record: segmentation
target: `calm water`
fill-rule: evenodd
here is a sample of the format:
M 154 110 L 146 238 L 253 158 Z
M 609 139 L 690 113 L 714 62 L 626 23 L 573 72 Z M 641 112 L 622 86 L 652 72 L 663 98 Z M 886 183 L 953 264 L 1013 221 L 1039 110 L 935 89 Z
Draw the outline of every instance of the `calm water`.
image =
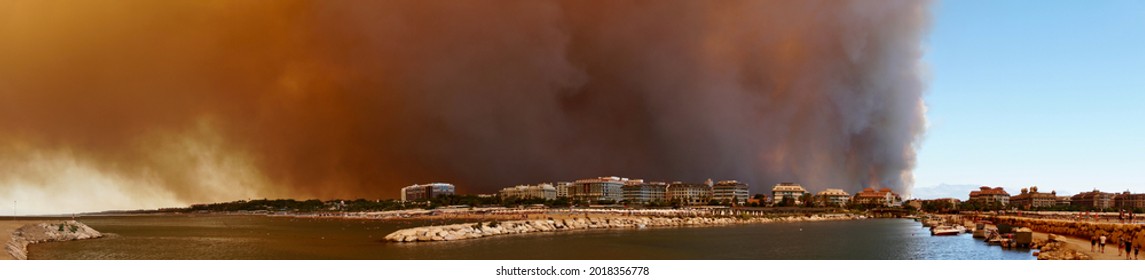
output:
M 104 239 L 38 244 L 30 247 L 31 259 L 787 259 L 806 260 L 839 259 L 907 260 L 924 259 L 950 260 L 971 259 L 1034 259 L 1028 250 L 1006 250 L 972 238 L 969 234 L 935 237 L 918 223 L 904 219 L 889 219 L 804 223 L 763 224 L 716 227 L 598 230 L 502 236 L 462 241 L 404 244 L 381 242 L 383 236 L 397 229 L 421 225 L 427 222 L 405 223 L 382 221 L 326 219 L 300 219 L 252 216 L 230 216 L 176 217 L 93 217 L 80 220 L 96 229 L 113 235 Z

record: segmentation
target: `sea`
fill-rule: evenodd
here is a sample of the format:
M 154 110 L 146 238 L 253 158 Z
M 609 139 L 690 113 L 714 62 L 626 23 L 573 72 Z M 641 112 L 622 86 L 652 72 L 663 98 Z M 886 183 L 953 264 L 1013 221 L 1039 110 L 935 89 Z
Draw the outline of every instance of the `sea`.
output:
M 450 260 L 486 259 L 581 260 L 612 259 L 627 260 L 929 260 L 1034 260 L 1030 249 L 1005 249 L 964 234 L 956 236 L 933 236 L 920 223 L 907 219 L 883 219 L 718 226 L 629 229 L 609 229 L 506 235 L 459 241 L 415 243 L 394 243 L 383 241 L 384 236 L 398 229 L 427 225 L 465 222 L 454 220 L 382 220 L 224 215 L 191 216 L 187 215 L 163 216 L 122 216 L 82 217 L 78 220 L 106 234 L 105 238 L 89 240 L 35 244 L 29 247 L 29 259 L 117 260 L 122 259 L 150 260 L 239 259 L 270 260 L 298 259 L 307 260 L 377 259 Z

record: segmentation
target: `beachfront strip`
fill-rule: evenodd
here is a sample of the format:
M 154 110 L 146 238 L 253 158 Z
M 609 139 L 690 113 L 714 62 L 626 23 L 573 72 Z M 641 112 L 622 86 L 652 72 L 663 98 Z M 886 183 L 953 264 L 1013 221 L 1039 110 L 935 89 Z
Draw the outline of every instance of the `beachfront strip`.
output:
M 905 206 L 930 212 L 956 212 L 962 210 L 1051 210 L 1139 213 L 1145 211 L 1145 194 L 1126 191 L 1119 193 L 1110 193 L 1097 190 L 1070 195 L 1058 195 L 1057 191 L 1041 192 L 1037 186 L 1021 188 L 1018 194 L 1012 195 L 1002 187 L 983 186 L 976 190 L 970 191 L 965 201 L 957 198 L 915 199 L 904 201 L 902 197 L 888 188 L 865 187 L 853 196 L 845 191 L 849 187 L 830 188 L 814 193 L 810 192 L 801 185 L 793 182 L 779 182 L 772 187 L 769 193 L 757 193 L 751 196 L 748 184 L 735 180 L 714 181 L 709 179 L 703 183 L 667 182 L 648 181 L 614 176 L 580 179 L 570 182 L 542 183 L 531 185 L 518 185 L 504 188 L 494 194 L 477 194 L 478 197 L 498 199 L 502 201 L 548 201 L 559 200 L 576 205 L 614 205 L 637 206 L 654 208 L 705 205 L 764 207 L 788 206 L 837 207 L 843 208 L 856 206 L 897 208 Z M 437 197 L 457 195 L 456 188 L 450 183 L 432 183 L 406 187 L 401 190 L 401 202 L 424 202 Z
M 1145 193 L 1132 193 L 1127 190 L 1120 193 L 1101 192 L 1097 189 L 1072 195 L 1060 195 L 1055 191 L 1041 192 L 1037 186 L 1020 189 L 1018 194 L 1012 195 L 1001 187 L 982 186 L 977 190 L 969 192 L 968 200 L 964 201 L 956 198 L 946 198 L 923 200 L 909 200 L 904 203 L 912 208 L 929 212 L 948 213 L 955 213 L 961 211 L 994 211 L 1011 210 L 1034 211 L 1068 211 L 1073 213 L 1077 216 L 1090 216 L 1094 218 L 1105 219 L 1111 217 L 1127 220 L 1132 220 L 1136 218 L 1137 214 L 1145 212 Z
M 709 179 L 703 183 L 659 182 L 609 176 L 581 179 L 570 182 L 542 183 L 531 185 L 518 185 L 504 188 L 494 194 L 478 194 L 479 197 L 494 197 L 504 200 L 539 200 L 544 201 L 563 200 L 578 204 L 612 205 L 675 206 L 713 205 L 758 207 L 781 206 L 844 207 L 855 204 L 879 207 L 901 207 L 902 197 L 888 188 L 866 188 L 852 196 L 841 188 L 829 188 L 816 194 L 809 192 L 801 185 L 791 182 L 781 182 L 772 187 L 770 194 L 751 194 L 748 184 L 735 180 L 714 181 Z M 401 202 L 423 202 L 437 197 L 457 195 L 455 186 L 447 183 L 430 183 L 401 188 Z
M 1001 211 L 989 212 L 940 215 L 923 215 L 918 218 L 924 225 L 932 227 L 932 232 L 946 225 L 965 226 L 967 232 L 973 232 L 973 237 L 983 239 L 988 242 L 1006 247 L 1027 247 L 1040 250 L 1034 254 L 1038 259 L 1061 260 L 1115 259 L 1126 260 L 1138 260 L 1141 247 L 1145 247 L 1145 224 L 1135 223 L 1127 223 L 1127 221 L 1078 219 L 1075 212 L 1047 211 Z

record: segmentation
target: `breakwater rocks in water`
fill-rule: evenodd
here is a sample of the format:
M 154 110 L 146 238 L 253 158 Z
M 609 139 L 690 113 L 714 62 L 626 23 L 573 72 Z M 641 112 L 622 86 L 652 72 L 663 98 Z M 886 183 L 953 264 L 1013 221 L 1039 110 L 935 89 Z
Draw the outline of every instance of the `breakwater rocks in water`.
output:
M 55 241 L 65 241 L 98 238 L 103 236 L 101 233 L 93 229 L 82 223 L 75 221 L 68 221 L 64 222 L 42 223 L 25 225 L 11 233 L 11 239 L 5 244 L 5 250 L 16 259 L 23 260 L 27 260 L 27 246 L 30 244 Z
M 698 226 L 714 226 L 740 224 L 783 222 L 798 222 L 858 219 L 857 216 L 846 214 L 829 214 L 823 215 L 766 218 L 760 217 L 745 218 L 737 217 L 604 217 L 522 220 L 482 223 L 470 223 L 436 226 L 428 226 L 398 230 L 386 236 L 385 240 L 393 242 L 418 242 L 463 240 L 498 235 L 564 231 L 587 229 L 633 228 L 659 227 Z

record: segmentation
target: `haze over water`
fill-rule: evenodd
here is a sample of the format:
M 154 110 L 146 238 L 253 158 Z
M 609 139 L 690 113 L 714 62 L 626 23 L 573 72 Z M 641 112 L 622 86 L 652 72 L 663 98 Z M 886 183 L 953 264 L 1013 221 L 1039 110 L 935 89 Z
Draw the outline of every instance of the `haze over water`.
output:
M 994 259 L 1033 260 L 1029 250 L 1004 250 L 967 235 L 934 237 L 917 222 L 904 219 L 883 219 L 827 222 L 762 224 L 713 227 L 599 230 L 500 236 L 465 241 L 401 244 L 379 241 L 387 234 L 397 229 L 429 224 L 425 221 L 402 222 L 370 220 L 312 219 L 252 216 L 145 216 L 141 217 L 88 217 L 81 221 L 112 236 L 103 239 L 31 245 L 29 258 L 36 259 L 766 259 L 825 260 L 837 259 L 904 260 L 922 259 L 929 260 Z

